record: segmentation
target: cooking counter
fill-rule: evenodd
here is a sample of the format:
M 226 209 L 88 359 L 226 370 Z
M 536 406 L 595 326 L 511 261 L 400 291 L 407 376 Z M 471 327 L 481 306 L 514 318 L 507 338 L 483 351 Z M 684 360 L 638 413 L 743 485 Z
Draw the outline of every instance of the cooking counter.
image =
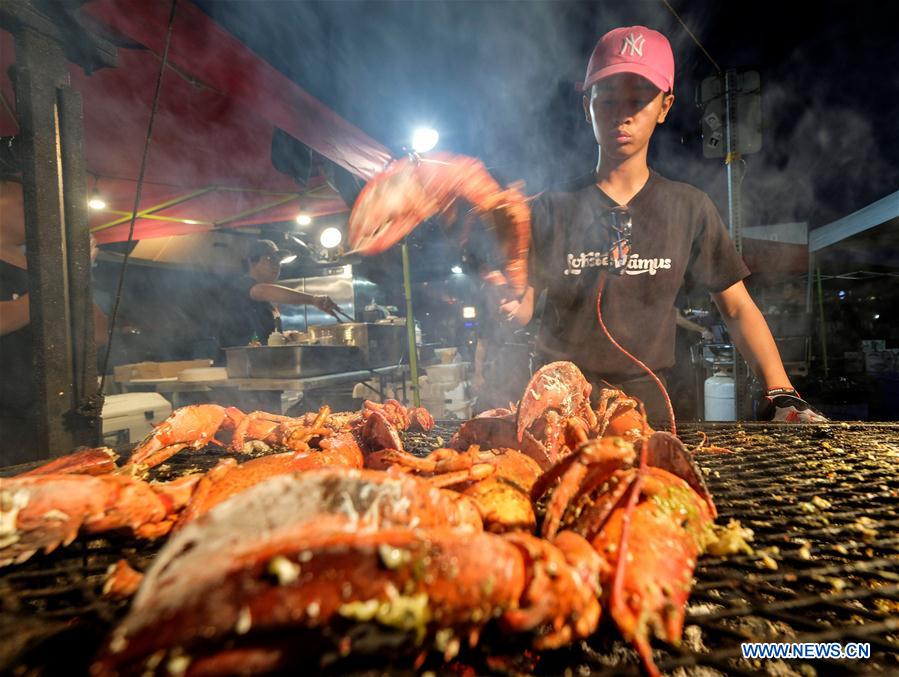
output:
M 263 394 L 259 399 L 273 402 L 286 392 L 300 393 L 370 380 L 374 376 L 379 378 L 382 392 L 388 382 L 404 382 L 409 370 L 408 365 L 394 365 L 392 366 L 349 371 L 315 376 L 280 378 L 230 378 L 205 381 L 180 381 L 176 378 L 154 379 L 145 379 L 124 382 L 119 385 L 127 392 L 153 390 L 169 397 L 174 407 L 181 406 L 191 399 L 188 393 L 209 393 L 212 400 L 226 402 L 227 398 L 215 397 L 214 392 L 227 390 Z M 260 405 L 260 409 L 271 410 Z

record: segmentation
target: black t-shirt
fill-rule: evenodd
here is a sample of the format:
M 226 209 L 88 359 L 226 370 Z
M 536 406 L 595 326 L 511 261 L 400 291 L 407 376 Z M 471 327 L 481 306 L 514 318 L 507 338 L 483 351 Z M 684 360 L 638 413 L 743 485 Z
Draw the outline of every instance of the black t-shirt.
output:
M 653 370 L 668 368 L 674 364 L 675 298 L 685 282 L 719 293 L 746 277 L 750 272 L 736 250 L 709 196 L 692 186 L 669 180 L 652 171 L 648 182 L 627 206 L 633 223 L 629 259 L 623 275 L 608 274 L 602 300 L 602 318 L 614 339 Z M 547 294 L 537 346 L 544 358 L 572 360 L 580 367 L 614 381 L 643 373 L 641 369 L 614 347 L 603 334 L 597 320 L 596 299 L 602 254 L 608 251 L 612 238 L 608 222 L 610 210 L 618 205 L 589 179 L 569 192 L 544 193 L 533 202 L 533 238 L 530 280 L 537 290 L 545 289 Z
M 258 282 L 248 275 L 242 275 L 228 283 L 229 305 L 220 335 L 219 342 L 221 348 L 246 346 L 255 337 L 264 344 L 269 336 L 275 329 L 275 319 L 277 311 L 271 303 L 255 301 L 250 297 L 250 291 Z
M 32 334 L 30 324 L 0 337 L 0 416 L 26 417 L 33 404 L 35 397 L 35 385 L 32 373 L 33 365 Z M 28 292 L 28 271 L 0 259 L 0 301 L 11 301 Z

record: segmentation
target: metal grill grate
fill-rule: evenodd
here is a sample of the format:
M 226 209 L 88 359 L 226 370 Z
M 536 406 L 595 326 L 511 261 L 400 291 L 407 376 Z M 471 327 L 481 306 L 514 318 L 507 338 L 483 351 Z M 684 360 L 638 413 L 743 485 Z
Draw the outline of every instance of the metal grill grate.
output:
M 686 426 L 678 433 L 689 446 L 697 445 L 704 430 L 712 444 L 732 449 L 734 453 L 698 455 L 719 509 L 721 524 L 735 518 L 755 532 L 755 554 L 701 559 L 689 606 L 684 642 L 680 648 L 660 647 L 656 657 L 660 669 L 677 674 L 838 674 L 899 670 L 899 426 L 884 424 L 837 424 L 809 427 L 752 424 Z M 97 646 L 128 605 L 101 597 L 104 570 L 122 556 L 137 568 L 145 568 L 158 546 L 129 539 L 92 539 L 0 572 L 0 670 L 24 674 L 33 667 L 41 674 L 71 674 L 85 671 Z M 587 642 L 528 661 L 527 668 L 542 674 L 638 674 L 635 654 L 606 631 Z M 859 641 L 871 644 L 870 661 L 746 661 L 739 656 L 742 641 Z M 202 453 L 178 455 L 155 473 L 160 480 L 212 467 L 222 454 L 211 448 Z M 439 426 L 428 435 L 406 435 L 407 448 L 421 454 L 449 439 L 454 428 Z M 468 657 L 478 673 L 487 670 L 493 663 L 481 654 Z M 495 653 L 498 647 L 487 645 L 481 649 Z
M 698 626 L 698 641 L 680 655 L 659 662 L 665 669 L 685 664 L 708 665 L 729 674 L 752 671 L 766 667 L 739 659 L 741 641 L 778 641 L 785 642 L 862 641 L 871 643 L 871 661 L 804 661 L 819 672 L 852 673 L 899 669 L 899 426 L 835 424 L 811 427 L 746 424 L 703 428 L 715 444 L 735 450 L 733 454 L 699 456 L 720 512 L 720 522 L 735 518 L 755 532 L 754 549 L 768 552 L 769 559 L 745 556 L 700 560 L 687 623 Z M 695 444 L 700 440 L 695 428 L 681 431 L 683 441 Z M 697 655 L 698 643 L 712 650 Z

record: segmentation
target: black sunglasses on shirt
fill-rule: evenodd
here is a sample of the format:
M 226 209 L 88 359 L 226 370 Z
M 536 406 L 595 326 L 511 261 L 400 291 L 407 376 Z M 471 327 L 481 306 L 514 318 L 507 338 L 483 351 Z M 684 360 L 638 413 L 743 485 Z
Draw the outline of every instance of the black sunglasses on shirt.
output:
M 626 267 L 630 250 L 630 243 L 632 232 L 632 217 L 628 207 L 619 205 L 609 210 L 608 215 L 608 225 L 612 233 L 612 241 L 609 250 L 609 262 L 611 271 L 618 274 L 622 274 Z

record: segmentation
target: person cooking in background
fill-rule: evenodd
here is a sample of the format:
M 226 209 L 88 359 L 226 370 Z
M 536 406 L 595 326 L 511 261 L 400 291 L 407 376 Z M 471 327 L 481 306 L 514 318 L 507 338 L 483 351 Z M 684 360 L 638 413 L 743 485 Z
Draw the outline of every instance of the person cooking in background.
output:
M 701 416 L 698 393 L 697 379 L 702 378 L 704 382 L 705 375 L 694 361 L 694 346 L 701 356 L 700 342 L 708 343 L 714 340 L 714 334 L 709 328 L 689 319 L 683 310 L 678 308 L 676 320 L 675 351 L 675 363 L 669 371 L 667 381 L 668 392 L 679 420 L 699 420 Z
M 299 305 L 311 305 L 335 317 L 339 307 L 329 296 L 308 294 L 283 285 L 275 284 L 280 277 L 282 260 L 294 255 L 286 250 L 280 250 L 272 240 L 260 239 L 252 244 L 244 261 L 245 273 L 234 280 L 229 289 L 233 303 L 228 309 L 229 314 L 220 337 L 221 348 L 247 345 L 252 341 L 259 341 L 264 344 L 273 332 L 280 329 L 280 314 L 276 304 Z
M 676 321 L 677 326 L 685 330 L 699 335 L 700 338 L 704 341 L 712 341 L 715 337 L 709 328 L 692 321 L 687 318 L 683 311 L 677 310 Z
M 21 167 L 15 148 L 15 137 L 5 137 L 0 140 L 0 441 L 0 466 L 22 463 L 32 459 L 34 443 L 31 415 L 37 397 L 33 374 L 33 339 L 30 325 L 29 278 L 24 246 L 26 237 Z M 94 305 L 95 342 L 98 348 L 105 345 L 107 337 L 106 316 Z M 96 246 L 91 242 L 91 261 L 96 256 Z
M 537 343 L 541 364 L 557 360 L 572 360 L 594 385 L 594 391 L 610 385 L 644 401 L 650 420 L 667 420 L 667 408 L 661 392 L 645 371 L 614 347 L 597 324 L 596 300 L 603 254 L 611 249 L 611 234 L 625 222 L 632 224 L 631 247 L 623 276 L 608 275 L 602 299 L 602 315 L 612 337 L 664 379 L 664 372 L 674 364 L 675 298 L 686 281 L 708 290 L 721 312 L 735 343 L 766 390 L 765 418 L 804 422 L 824 420 L 795 391 L 784 369 L 770 330 L 742 282 L 750 272 L 735 248 L 709 196 L 692 186 L 666 179 L 647 166 L 648 145 L 656 126 L 664 122 L 673 104 L 674 56 L 668 40 L 660 33 L 639 25 L 614 29 L 600 39 L 591 55 L 582 87 L 585 119 L 592 127 L 600 153 L 594 172 L 564 192 L 544 193 L 532 203 L 533 231 L 530 271 L 531 287 L 521 299 L 506 301 L 500 309 L 522 326 L 532 319 L 535 293 L 545 289 L 547 296 Z
M 498 311 L 498 299 L 492 298 L 500 292 L 494 285 L 484 282 L 481 289 L 481 297 L 477 312 L 477 340 L 473 364 L 472 389 L 477 399 L 475 414 L 494 408 L 507 407 L 519 399 L 529 380 L 529 363 L 528 340 L 524 330 Z

